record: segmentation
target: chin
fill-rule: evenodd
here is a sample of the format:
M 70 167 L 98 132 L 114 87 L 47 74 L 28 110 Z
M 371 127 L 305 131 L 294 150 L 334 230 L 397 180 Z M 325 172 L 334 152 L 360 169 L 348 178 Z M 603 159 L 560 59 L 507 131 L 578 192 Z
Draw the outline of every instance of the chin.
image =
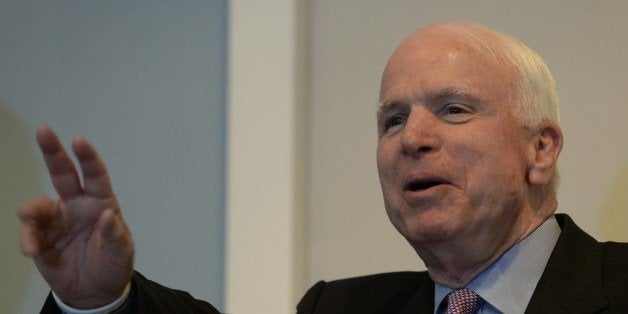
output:
M 406 238 L 413 243 L 421 243 L 425 244 L 442 242 L 447 241 L 455 237 L 456 232 L 453 232 L 447 228 L 423 228 L 421 229 L 410 230 L 406 236 Z
M 403 230 L 397 229 L 412 243 L 429 243 L 446 241 L 456 237 L 461 232 L 461 228 L 455 222 L 451 222 L 451 218 L 447 219 L 446 217 L 415 217 L 411 220 L 403 222 Z
M 408 241 L 420 243 L 425 243 L 445 241 L 454 237 L 460 234 L 466 225 L 471 222 L 466 220 L 463 214 L 464 212 L 457 208 L 453 209 L 449 206 L 444 206 L 441 204 L 430 204 L 424 203 L 421 209 L 400 202 L 400 206 L 388 206 L 392 204 L 386 204 L 387 212 L 390 220 L 399 233 L 403 235 Z

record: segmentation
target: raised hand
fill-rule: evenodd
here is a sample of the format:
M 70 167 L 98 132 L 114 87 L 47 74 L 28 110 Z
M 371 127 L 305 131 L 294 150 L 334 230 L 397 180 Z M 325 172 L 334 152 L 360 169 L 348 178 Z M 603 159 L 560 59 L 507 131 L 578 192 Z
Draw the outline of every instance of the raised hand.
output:
M 46 197 L 35 198 L 25 203 L 18 213 L 23 225 L 20 237 L 22 253 L 33 258 L 39 270 L 54 292 L 67 304 L 76 308 L 94 308 L 110 303 L 121 295 L 132 275 L 134 250 L 131 235 L 122 217 L 118 203 L 112 189 L 106 167 L 94 148 L 83 138 L 73 139 L 72 148 L 80 166 L 82 174 L 82 183 L 77 169 L 55 134 L 49 127 L 44 125 L 38 128 L 36 136 L 54 187 L 60 197 L 54 200 Z

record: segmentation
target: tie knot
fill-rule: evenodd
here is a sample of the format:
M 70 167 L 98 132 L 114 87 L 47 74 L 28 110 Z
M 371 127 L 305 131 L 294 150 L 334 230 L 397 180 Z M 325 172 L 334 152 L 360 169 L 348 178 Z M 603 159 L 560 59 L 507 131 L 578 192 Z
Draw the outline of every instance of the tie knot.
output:
M 481 307 L 484 302 L 476 293 L 471 290 L 467 288 L 456 290 L 447 295 L 447 314 L 470 314 L 475 313 Z

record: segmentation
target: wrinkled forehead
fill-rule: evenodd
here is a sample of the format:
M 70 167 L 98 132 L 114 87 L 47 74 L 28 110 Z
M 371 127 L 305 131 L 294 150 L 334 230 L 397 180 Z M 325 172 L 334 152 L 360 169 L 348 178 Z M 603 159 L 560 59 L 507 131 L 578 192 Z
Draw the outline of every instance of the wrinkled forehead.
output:
M 421 60 L 429 62 L 455 52 L 465 53 L 469 59 L 477 59 L 478 62 L 489 63 L 498 63 L 504 59 L 499 56 L 495 55 L 495 50 L 488 47 L 498 45 L 498 41 L 495 35 L 481 28 L 477 29 L 470 27 L 452 29 L 437 25 L 430 25 L 413 33 L 401 42 L 388 61 L 384 74 L 394 68 L 400 63 L 407 62 L 413 60 Z
M 397 78 L 401 75 L 410 76 L 417 76 L 427 68 L 433 69 L 441 67 L 444 71 L 452 69 L 452 65 L 460 65 L 486 74 L 491 73 L 495 77 L 502 77 L 506 80 L 512 79 L 516 71 L 513 65 L 505 61 L 504 57 L 495 53 L 499 49 L 489 48 L 489 46 L 498 45 L 498 41 L 493 34 L 479 30 L 468 31 L 464 34 L 457 33 L 447 29 L 429 26 L 410 35 L 399 45 L 390 58 L 383 73 L 380 88 L 380 99 L 383 91 Z M 430 77 L 435 80 L 439 74 L 437 70 Z

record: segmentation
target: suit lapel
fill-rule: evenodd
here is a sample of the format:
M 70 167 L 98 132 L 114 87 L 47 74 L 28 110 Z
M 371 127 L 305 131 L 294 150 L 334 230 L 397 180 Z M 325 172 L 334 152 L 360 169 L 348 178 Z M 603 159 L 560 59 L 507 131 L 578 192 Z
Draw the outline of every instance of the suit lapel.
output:
M 551 255 L 547 265 L 527 308 L 525 313 L 594 313 L 609 306 L 603 291 L 602 276 L 602 261 L 603 253 L 599 243 L 579 228 L 575 224 L 567 215 L 559 214 L 556 217 L 561 227 L 562 231 L 555 248 Z
M 426 278 L 422 283 L 414 294 L 404 306 L 399 314 L 434 314 L 434 283 L 427 275 Z

